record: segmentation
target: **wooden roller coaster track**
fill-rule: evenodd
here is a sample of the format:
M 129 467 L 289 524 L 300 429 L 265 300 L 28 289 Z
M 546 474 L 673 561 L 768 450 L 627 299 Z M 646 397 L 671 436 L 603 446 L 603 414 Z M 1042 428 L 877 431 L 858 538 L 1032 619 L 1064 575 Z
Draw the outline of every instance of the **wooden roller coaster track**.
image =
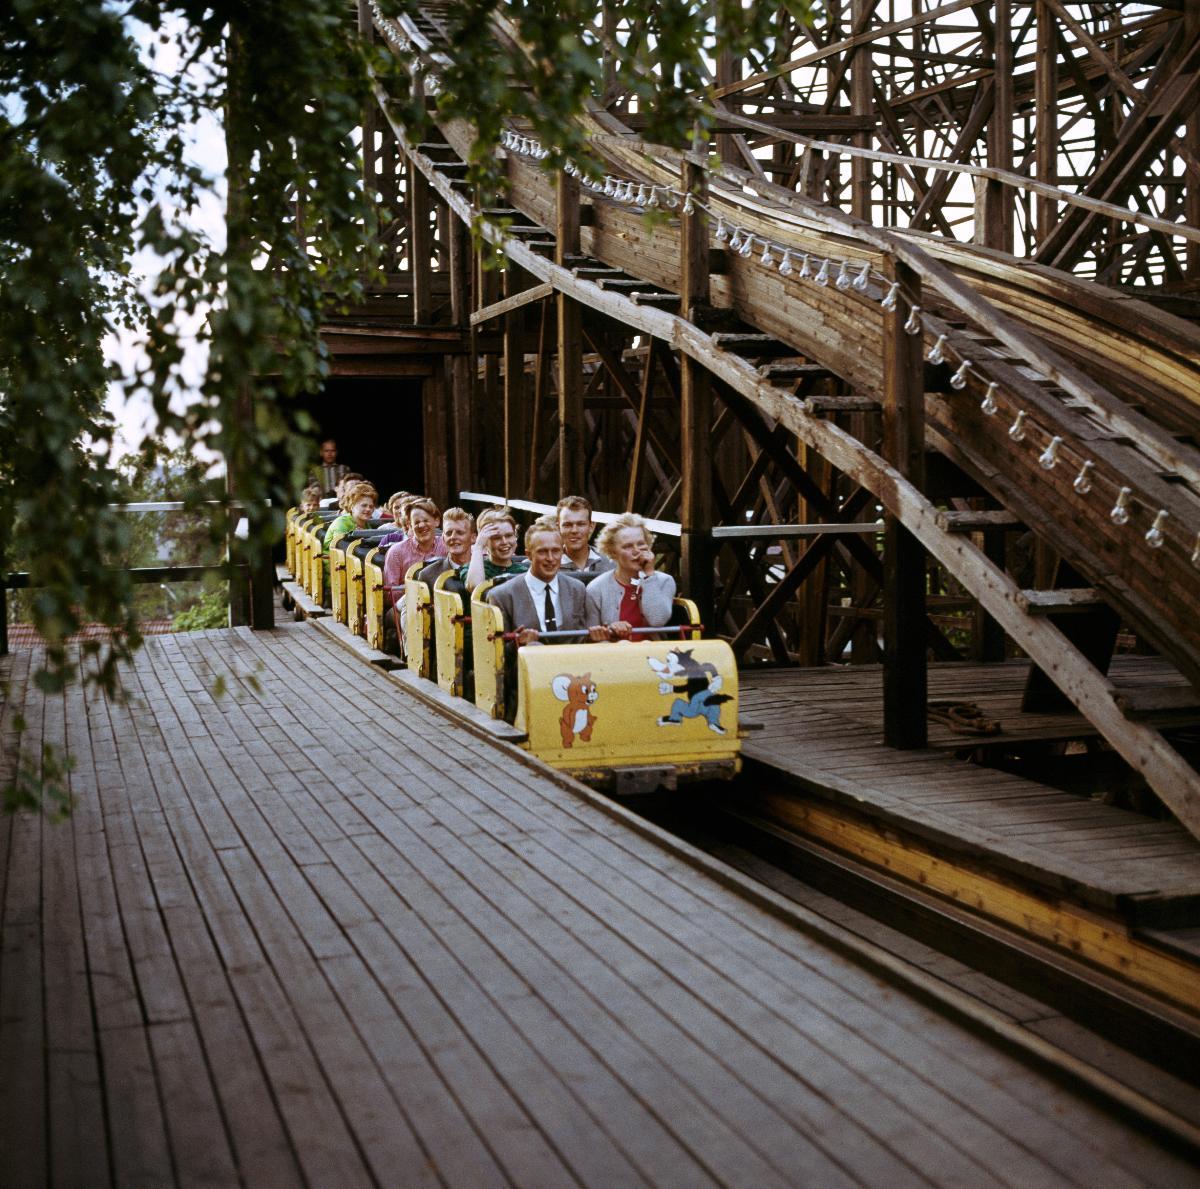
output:
M 682 579 L 702 592 L 714 565 L 704 537 L 717 518 L 739 513 L 737 492 L 716 509 L 711 485 L 713 400 L 826 520 L 859 518 L 878 504 L 886 514 L 885 573 L 861 539 L 845 544 L 885 587 L 884 623 L 893 705 L 917 698 L 923 725 L 926 558 L 943 568 L 1196 835 L 1200 835 L 1200 775 L 1173 743 L 1132 709 L 1105 672 L 1118 620 L 1125 623 L 1200 690 L 1200 330 L 1166 309 L 1063 268 L 1130 281 L 1157 251 L 1153 280 L 1166 289 L 1192 275 L 1200 252 L 1196 116 L 1200 55 L 1194 17 L 1150 6 L 1107 38 L 1056 0 L 1039 0 L 1036 13 L 1085 52 L 1064 56 L 1057 72 L 1029 68 L 1035 54 L 1013 57 L 1013 36 L 981 19 L 988 69 L 970 70 L 971 43 L 942 70 L 932 40 L 951 15 L 982 8 L 959 2 L 890 22 L 860 2 L 849 34 L 746 79 L 718 75 L 720 162 L 641 141 L 637 113 L 612 92 L 585 117 L 585 131 L 604 179 L 546 172 L 529 129 L 510 127 L 502 151 L 510 191 L 484 228 L 509 261 L 503 297 L 496 276 L 478 278 L 474 318 L 464 307 L 462 230 L 489 208 L 462 181 L 475 129 L 439 120 L 439 142 L 411 142 L 382 91 L 367 132 L 393 141 L 406 161 L 407 250 L 416 322 L 431 321 L 430 256 L 450 273 L 451 316 L 461 324 L 505 320 L 505 410 L 511 438 L 538 433 L 515 393 L 525 380 L 525 307 L 548 302 L 539 345 L 558 356 L 558 473 L 564 490 L 584 486 L 584 350 L 614 377 L 624 402 L 640 412 L 632 459 L 671 447 L 652 415 L 654 365 L 677 370 Z M 1103 116 L 1119 98 L 1128 106 L 1100 161 L 1069 190 L 1012 173 L 1012 143 L 978 167 L 965 160 L 989 115 L 1038 122 L 1055 97 L 1079 119 Z M 860 70 L 848 112 L 793 82 L 803 66 L 842 71 L 865 46 L 897 63 L 902 32 L 925 37 L 902 94 L 884 95 Z M 360 7 L 363 30 L 418 60 L 431 88 L 446 54 L 446 10 L 433 3 L 399 23 Z M 1058 581 L 1024 590 L 989 544 L 988 526 L 1022 524 L 1058 562 Z M 926 480 L 927 458 L 947 458 L 991 510 L 949 501 Z M 957 242 L 951 232 L 949 194 L 965 175 L 984 243 Z M 824 500 L 805 470 L 821 459 L 863 490 L 855 505 Z M 1137 201 L 1149 191 L 1148 162 L 1167 156 L 1186 172 L 1174 181 L 1164 175 L 1160 214 Z M 646 361 L 646 379 L 634 381 L 596 322 L 634 340 Z M 759 602 L 772 610 L 804 580 L 802 558 L 775 588 L 759 583 Z M 936 106 L 939 161 L 912 151 L 929 125 Z M 450 393 L 451 439 L 465 434 L 467 396 Z M 1013 256 L 1013 209 L 1026 211 L 1023 254 Z M 919 745 L 921 726 L 901 727 L 892 742 Z M 1144 216 L 1130 215 L 1120 232 L 1114 216 L 1132 198 Z M 536 362 L 533 421 L 547 383 Z M 870 198 L 872 163 L 891 181 Z M 841 395 L 812 392 L 813 376 L 831 380 Z M 500 15 L 496 35 L 515 41 L 519 31 Z M 430 227 L 434 208 L 447 216 L 436 245 Z M 1005 205 L 997 192 L 1031 182 Z M 525 453 L 515 473 L 524 475 L 538 460 Z M 755 490 L 763 467 L 742 486 Z M 1059 144 L 1058 162 L 1076 159 Z

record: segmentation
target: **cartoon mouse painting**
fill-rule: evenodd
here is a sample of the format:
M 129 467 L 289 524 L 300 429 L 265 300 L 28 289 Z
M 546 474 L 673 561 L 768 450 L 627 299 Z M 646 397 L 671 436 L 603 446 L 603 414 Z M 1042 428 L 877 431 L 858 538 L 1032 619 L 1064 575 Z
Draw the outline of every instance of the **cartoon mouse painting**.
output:
M 673 702 L 669 714 L 661 716 L 657 719 L 658 726 L 679 725 L 687 718 L 704 718 L 710 730 L 722 736 L 727 732 L 720 722 L 721 705 L 734 699 L 729 695 L 721 693 L 723 680 L 712 662 L 698 663 L 694 657 L 694 650 L 672 649 L 663 662 L 651 657 L 647 658 L 649 666 L 659 678 L 659 693 L 664 694 L 674 693 L 678 695 Z
M 576 734 L 584 742 L 590 741 L 596 719 L 589 709 L 599 696 L 597 687 L 588 673 L 580 676 L 560 674 L 553 678 L 551 688 L 556 698 L 566 703 L 560 719 L 563 748 L 572 748 Z

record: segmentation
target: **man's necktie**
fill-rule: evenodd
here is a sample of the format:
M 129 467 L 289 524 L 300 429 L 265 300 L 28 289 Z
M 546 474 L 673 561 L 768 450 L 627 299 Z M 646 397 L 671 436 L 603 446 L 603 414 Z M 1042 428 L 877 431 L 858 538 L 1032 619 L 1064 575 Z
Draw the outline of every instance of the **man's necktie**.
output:
M 553 631 L 557 630 L 557 625 L 550 585 L 545 585 L 545 596 L 544 611 L 543 615 L 546 631 Z

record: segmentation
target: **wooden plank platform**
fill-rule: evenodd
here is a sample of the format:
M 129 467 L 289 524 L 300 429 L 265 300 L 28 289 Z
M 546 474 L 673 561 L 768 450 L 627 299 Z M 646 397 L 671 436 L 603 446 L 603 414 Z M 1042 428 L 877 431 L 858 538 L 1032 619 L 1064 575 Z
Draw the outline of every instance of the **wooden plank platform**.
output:
M 986 861 L 994 869 L 1016 874 L 1057 894 L 1110 911 L 1137 913 L 1143 919 L 1200 920 L 1200 844 L 1183 829 L 996 769 L 965 761 L 953 753 L 1002 742 L 1015 747 L 1081 735 L 1079 715 L 1021 714 L 1019 707 L 1028 661 L 990 665 L 934 664 L 929 667 L 929 699 L 968 699 L 1001 725 L 1001 734 L 981 737 L 956 734 L 939 722 L 930 721 L 928 749 L 900 752 L 883 746 L 882 672 L 878 665 L 748 671 L 741 676 L 741 713 L 763 726 L 745 740 L 744 755 L 820 794 L 940 846 Z M 1165 680 L 1153 658 L 1118 657 L 1111 675 L 1116 683 L 1133 689 L 1150 687 Z
M 640 1185 L 1200 1185 L 1195 1167 L 851 957 L 852 953 L 706 864 L 530 765 L 520 754 L 452 723 L 384 674 L 355 662 L 311 624 L 288 624 L 270 633 L 204 632 L 149 640 L 126 676 L 133 699 L 126 705 L 78 690 L 46 697 L 30 682 L 30 652 L 1 661 L 3 776 L 51 742 L 73 757 L 74 817 L 58 828 L 37 817 L 0 818 L 0 1180 L 3 1185 Z

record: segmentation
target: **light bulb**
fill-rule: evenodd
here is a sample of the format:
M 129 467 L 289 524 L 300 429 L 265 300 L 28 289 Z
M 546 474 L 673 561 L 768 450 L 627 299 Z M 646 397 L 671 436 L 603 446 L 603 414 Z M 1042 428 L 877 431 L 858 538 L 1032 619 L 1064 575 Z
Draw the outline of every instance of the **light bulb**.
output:
M 997 387 L 997 382 L 989 382 L 984 396 L 981 402 L 980 408 L 983 413 L 988 416 L 994 416 L 998 411 L 999 407 L 995 399 L 995 394 Z
M 771 253 L 771 246 L 768 242 L 764 242 L 763 250 L 759 260 L 759 263 L 765 266 L 772 266 L 774 263 L 774 259 Z
M 780 262 L 778 268 L 779 273 L 785 277 L 792 275 L 793 271 L 791 260 L 791 255 L 789 250 L 785 250 L 783 257 Z
M 1146 533 L 1144 538 L 1151 548 L 1161 548 L 1165 542 L 1165 535 L 1162 530 L 1169 515 L 1168 510 L 1160 509 L 1156 515 L 1151 527 Z
M 1110 520 L 1115 524 L 1123 526 L 1128 523 L 1130 518 L 1129 505 L 1132 489 L 1126 486 L 1122 486 L 1118 494 L 1116 503 L 1110 512 Z
M 1027 413 L 1023 409 L 1017 412 L 1015 420 L 1008 430 L 1008 435 L 1015 441 L 1020 441 L 1024 439 L 1026 433 L 1025 424 Z
M 835 286 L 840 290 L 846 290 L 851 284 L 851 278 L 847 262 L 843 260 L 840 265 L 835 281 Z
M 906 332 L 912 335 L 916 335 L 922 333 L 922 324 L 920 314 L 921 308 L 919 304 L 914 304 L 911 309 L 903 328 Z
M 728 237 L 728 232 L 723 217 L 719 216 L 715 233 L 715 238 L 720 242 L 725 242 Z
M 958 368 L 953 374 L 950 379 L 950 383 L 951 387 L 957 390 L 961 390 L 966 386 L 967 380 L 967 373 L 971 366 L 970 360 L 963 360 Z
M 933 364 L 939 365 L 945 361 L 945 356 L 943 348 L 947 337 L 945 334 L 939 334 L 928 356 L 928 361 Z
M 895 309 L 897 302 L 897 296 L 900 286 L 900 282 L 892 282 L 887 293 L 881 302 L 881 308 L 885 311 L 889 312 Z
M 753 237 L 749 234 L 747 234 L 739 251 L 739 255 L 744 258 L 748 258 L 751 254 L 753 246 Z
M 692 194 L 688 193 L 685 198 L 683 206 L 683 214 L 688 215 L 692 215 L 695 209 L 695 205 Z
M 869 283 L 871 263 L 868 262 L 863 264 L 862 268 L 853 283 L 854 288 L 860 292 L 866 292 Z
M 829 278 L 830 260 L 824 259 L 814 279 L 816 284 L 823 287 L 828 285 Z
M 1082 463 L 1081 468 L 1072 485 L 1074 490 L 1081 495 L 1087 495 L 1092 489 L 1092 482 L 1091 473 L 1095 466 L 1094 462 L 1087 460 Z
M 1045 471 L 1053 470 L 1058 460 L 1058 452 L 1063 440 L 1060 436 L 1054 434 L 1038 460 L 1039 464 Z
M 812 275 L 809 256 L 806 252 L 802 257 L 801 269 L 798 275 L 801 280 L 811 279 Z

